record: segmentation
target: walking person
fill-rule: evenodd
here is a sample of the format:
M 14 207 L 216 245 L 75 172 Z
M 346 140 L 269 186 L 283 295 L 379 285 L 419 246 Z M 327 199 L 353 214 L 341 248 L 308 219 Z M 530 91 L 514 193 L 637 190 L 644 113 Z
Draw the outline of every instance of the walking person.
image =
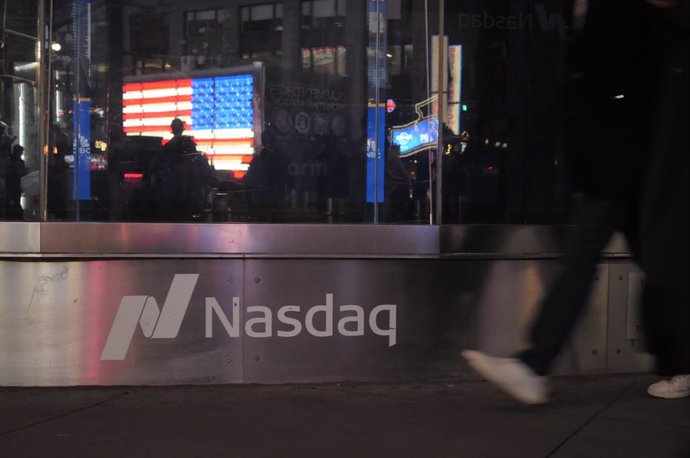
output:
M 475 370 L 518 400 L 528 404 L 548 403 L 549 392 L 547 375 L 586 305 L 586 301 L 600 255 L 615 231 L 623 231 L 634 254 L 639 256 L 638 217 L 641 199 L 641 190 L 651 145 L 640 133 L 646 131 L 652 120 L 659 41 L 649 19 L 655 7 L 642 0 L 576 0 L 573 4 L 575 31 L 569 45 L 565 127 L 566 144 L 573 187 L 580 195 L 573 232 L 561 272 L 543 300 L 538 315 L 531 328 L 531 347 L 510 358 L 498 358 L 470 349 L 462 355 Z
M 640 227 L 641 263 L 645 269 L 647 287 L 643 301 L 643 316 L 649 351 L 656 356 L 656 373 L 670 378 L 649 385 L 647 393 L 657 398 L 676 399 L 690 396 L 690 306 L 688 256 L 690 250 L 687 233 L 689 224 L 690 168 L 688 163 L 690 114 L 689 79 L 690 67 L 688 60 L 690 49 L 690 4 L 686 1 L 662 0 L 648 0 L 660 9 L 661 36 L 664 50 L 659 100 L 654 131 L 653 154 L 649 164 L 641 210 Z

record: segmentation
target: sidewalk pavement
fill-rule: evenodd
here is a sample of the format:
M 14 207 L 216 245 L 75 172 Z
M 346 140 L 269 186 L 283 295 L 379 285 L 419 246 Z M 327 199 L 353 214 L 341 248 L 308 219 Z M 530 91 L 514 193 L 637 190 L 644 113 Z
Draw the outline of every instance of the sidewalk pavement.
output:
M 658 378 L 645 375 L 588 377 L 558 377 L 553 379 L 553 402 L 546 406 L 523 407 L 484 381 L 442 381 L 399 383 L 359 383 L 304 385 L 241 385 L 160 387 L 0 388 L 0 457 L 231 457 L 235 458 L 286 457 L 511 457 L 621 457 L 690 458 L 690 399 L 660 400 L 645 395 L 646 386 Z

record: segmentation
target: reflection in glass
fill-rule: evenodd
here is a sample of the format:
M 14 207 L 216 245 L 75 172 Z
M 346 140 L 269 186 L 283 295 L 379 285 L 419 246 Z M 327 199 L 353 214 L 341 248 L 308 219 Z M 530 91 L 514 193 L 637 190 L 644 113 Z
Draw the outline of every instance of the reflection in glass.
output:
M 36 34 L 37 2 L 33 0 L 20 1 L 16 0 L 8 0 L 0 4 L 2 16 L 2 25 L 0 42 L 0 220 L 21 221 L 37 220 L 39 216 L 39 158 L 37 92 L 36 77 L 38 66 L 35 55 L 37 39 Z
M 54 0 L 52 30 L 51 73 L 48 214 L 54 220 L 253 222 L 321 222 L 426 224 L 437 219 L 436 196 L 442 197 L 443 222 L 551 222 L 563 215 L 563 176 L 558 125 L 558 89 L 563 39 L 561 1 L 551 0 L 538 5 L 522 1 L 469 0 L 445 3 L 443 32 L 439 33 L 439 2 L 428 0 L 318 0 L 206 2 L 198 8 L 180 0 L 164 4 L 136 0 L 124 3 L 108 0 Z M 183 156 L 201 157 L 205 166 L 172 176 L 180 194 L 194 195 L 195 205 L 179 204 L 185 211 L 161 211 L 163 171 L 152 169 L 174 136 L 171 125 L 178 118 L 192 146 Z M 437 152 L 439 134 L 443 137 L 442 150 Z

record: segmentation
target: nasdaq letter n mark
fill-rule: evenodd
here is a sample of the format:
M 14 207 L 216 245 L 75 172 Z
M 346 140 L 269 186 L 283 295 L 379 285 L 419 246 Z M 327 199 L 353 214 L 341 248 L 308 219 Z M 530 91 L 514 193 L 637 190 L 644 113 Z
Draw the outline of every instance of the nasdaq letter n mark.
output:
M 190 302 L 199 274 L 176 274 L 173 280 L 161 310 L 155 298 L 150 296 L 127 296 L 123 297 L 101 355 L 101 360 L 124 360 L 138 324 L 145 337 L 156 338 L 176 338 Z

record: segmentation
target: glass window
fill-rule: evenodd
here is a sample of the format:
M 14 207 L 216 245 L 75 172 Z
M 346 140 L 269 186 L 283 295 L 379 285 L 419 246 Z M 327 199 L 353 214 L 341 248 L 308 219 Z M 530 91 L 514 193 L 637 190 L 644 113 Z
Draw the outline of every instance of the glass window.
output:
M 314 18 L 319 18 L 336 17 L 336 0 L 313 0 L 312 12 Z
M 559 89 L 565 39 L 563 1 L 549 0 L 536 4 L 522 1 L 468 0 L 446 3 L 441 17 L 437 2 L 385 1 L 304 0 L 286 7 L 282 2 L 206 1 L 198 11 L 180 0 L 157 2 L 103 0 L 76 4 L 70 0 L 53 0 L 52 42 L 61 45 L 51 52 L 48 168 L 48 213 L 50 220 L 113 221 L 296 222 L 396 223 L 533 223 L 562 221 L 567 201 L 559 124 Z M 26 171 L 37 170 L 39 151 L 35 143 L 37 125 L 35 39 L 23 32 L 5 35 L 2 119 L 18 143 L 24 142 Z
M 186 12 L 186 23 L 184 45 L 185 50 L 179 64 L 186 70 L 212 68 L 216 68 L 221 65 L 223 59 L 222 50 L 224 37 L 223 30 L 224 10 L 218 8 L 216 9 L 202 10 Z
M 282 56 L 282 4 L 266 4 L 247 7 L 242 7 L 242 16 L 240 42 L 241 57 L 244 59 L 263 60 L 272 60 L 273 58 Z
M 443 200 L 443 222 L 480 222 L 540 223 L 562 221 L 566 214 L 566 191 L 564 179 L 563 141 L 559 124 L 561 117 L 561 79 L 567 33 L 564 11 L 567 2 L 554 0 L 545 2 L 487 1 L 469 1 L 446 2 L 443 32 L 448 41 L 443 53 L 443 61 L 451 78 L 443 86 L 445 147 L 440 170 L 443 178 L 438 197 Z
M 38 140 L 39 132 L 37 72 L 36 48 L 37 38 L 36 22 L 37 1 L 16 1 L 7 0 L 1 5 L 4 18 L 1 40 L 0 59 L 0 96 L 2 100 L 0 104 L 0 220 L 20 221 L 25 220 L 36 220 L 40 217 L 39 194 L 40 144 Z
M 261 5 L 255 6 L 251 8 L 251 21 L 259 21 L 272 20 L 274 17 L 274 7 L 271 3 L 271 5 Z
M 345 58 L 345 41 L 344 28 L 345 2 L 341 0 L 323 0 L 313 1 L 302 1 L 302 29 L 301 40 L 303 48 L 302 53 L 303 57 L 302 64 L 303 69 L 309 69 L 316 73 L 336 74 L 344 76 L 345 68 L 341 64 Z

